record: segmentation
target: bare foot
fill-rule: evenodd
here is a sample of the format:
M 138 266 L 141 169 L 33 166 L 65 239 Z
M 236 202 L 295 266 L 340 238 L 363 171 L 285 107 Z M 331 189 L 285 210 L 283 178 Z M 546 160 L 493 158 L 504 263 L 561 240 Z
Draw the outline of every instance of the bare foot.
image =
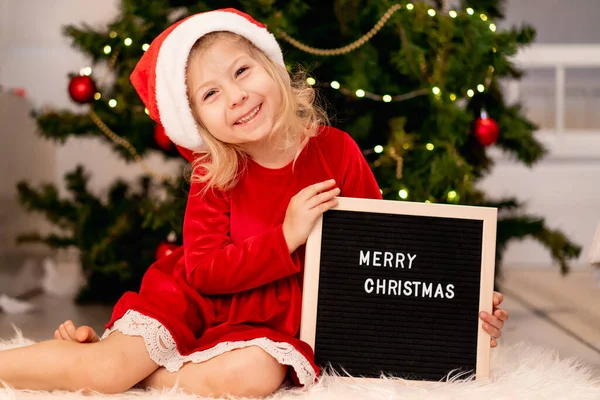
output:
M 59 327 L 54 333 L 54 338 L 57 340 L 68 340 L 77 342 L 82 343 L 92 343 L 100 341 L 100 339 L 96 332 L 89 326 L 83 326 L 76 328 L 72 321 L 68 320 L 59 326 Z

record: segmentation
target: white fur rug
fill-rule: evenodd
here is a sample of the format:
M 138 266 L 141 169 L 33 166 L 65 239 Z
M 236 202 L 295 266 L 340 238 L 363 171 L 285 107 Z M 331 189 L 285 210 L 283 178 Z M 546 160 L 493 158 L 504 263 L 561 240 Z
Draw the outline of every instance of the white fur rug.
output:
M 585 400 L 600 400 L 600 379 L 596 378 L 590 368 L 573 359 L 562 359 L 556 352 L 522 343 L 501 347 L 492 350 L 491 370 L 490 379 L 485 381 L 453 382 L 426 384 L 426 386 L 407 386 L 400 380 L 384 379 L 380 381 L 363 383 L 342 381 L 333 376 L 324 376 L 319 383 L 308 390 L 297 389 L 279 390 L 268 400 L 323 400 L 327 399 L 354 400 L 378 400 L 382 399 L 423 400 L 455 399 L 466 400 L 562 399 Z M 151 400 L 200 399 L 175 389 L 165 392 L 132 390 L 120 395 L 85 395 L 74 392 L 57 392 L 21 391 L 8 388 L 0 388 L 0 399 L 15 400 L 100 399 Z M 33 344 L 18 332 L 16 337 L 8 341 L 0 341 L 0 350 Z

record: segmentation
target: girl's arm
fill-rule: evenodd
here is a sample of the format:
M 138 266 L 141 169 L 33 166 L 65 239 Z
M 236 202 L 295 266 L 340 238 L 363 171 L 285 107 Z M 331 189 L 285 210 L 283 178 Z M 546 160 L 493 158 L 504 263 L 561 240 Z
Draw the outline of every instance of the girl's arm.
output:
M 183 230 L 186 274 L 189 283 L 201 294 L 210 295 L 236 293 L 252 289 L 300 272 L 299 263 L 293 263 L 282 229 L 282 224 L 259 235 L 238 243 L 232 242 L 229 235 L 229 199 L 225 193 L 209 190 L 204 196 L 198 193 L 198 185 L 193 182 L 184 221 Z

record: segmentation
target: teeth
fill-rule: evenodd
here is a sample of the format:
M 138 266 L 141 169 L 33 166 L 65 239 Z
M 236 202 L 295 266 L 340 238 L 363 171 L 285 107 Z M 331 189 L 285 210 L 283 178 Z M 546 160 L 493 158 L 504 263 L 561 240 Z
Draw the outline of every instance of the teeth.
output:
M 257 113 L 259 111 L 260 105 L 259 105 L 249 114 L 245 117 L 242 118 L 235 123 L 237 124 L 241 124 L 247 122 L 253 118 Z

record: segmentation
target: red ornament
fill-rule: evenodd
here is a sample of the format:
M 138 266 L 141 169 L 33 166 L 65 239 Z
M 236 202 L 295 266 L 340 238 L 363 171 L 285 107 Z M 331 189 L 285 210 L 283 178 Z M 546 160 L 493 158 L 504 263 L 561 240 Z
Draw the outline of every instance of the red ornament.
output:
M 89 103 L 93 101 L 95 93 L 97 92 L 96 86 L 94 82 L 91 77 L 87 76 L 76 76 L 71 79 L 68 88 L 69 94 L 73 101 L 82 104 Z
M 155 254 L 156 260 L 159 260 L 170 255 L 173 251 L 179 247 L 177 244 L 165 242 L 161 242 L 163 243 L 160 243 L 156 250 Z
M 159 147 L 166 151 L 170 150 L 173 148 L 174 144 L 166 134 L 166 132 L 163 126 L 159 124 L 158 123 L 155 127 L 154 132 L 154 138 Z
M 497 122 L 491 118 L 488 117 L 484 110 L 481 117 L 477 119 L 474 123 L 474 133 L 476 138 L 481 145 L 486 147 L 496 142 L 499 136 L 499 128 Z

